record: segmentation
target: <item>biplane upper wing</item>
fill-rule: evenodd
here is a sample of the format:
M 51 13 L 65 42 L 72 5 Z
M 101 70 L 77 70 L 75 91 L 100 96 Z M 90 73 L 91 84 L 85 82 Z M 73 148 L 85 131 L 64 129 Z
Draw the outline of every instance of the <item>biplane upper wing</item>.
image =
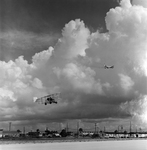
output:
M 42 104 L 46 104 L 44 103 L 48 102 L 47 98 L 51 98 L 50 97 L 56 100 L 60 99 L 60 93 L 53 93 L 55 94 L 50 94 L 42 97 L 40 98 L 36 98 L 35 96 L 34 101 L 34 102 L 41 103 Z
M 40 98 L 34 98 L 34 102 L 35 102 L 43 104 L 46 102 L 46 97 L 42 97 Z
M 46 96 L 49 97 L 50 97 L 54 99 L 59 99 L 60 97 L 60 93 L 56 93 L 52 94 Z

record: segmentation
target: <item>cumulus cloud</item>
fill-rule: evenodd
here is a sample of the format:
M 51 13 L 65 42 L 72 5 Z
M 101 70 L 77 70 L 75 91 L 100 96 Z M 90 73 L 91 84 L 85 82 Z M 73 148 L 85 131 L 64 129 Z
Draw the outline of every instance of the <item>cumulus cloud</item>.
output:
M 109 32 L 105 33 L 101 33 L 98 31 L 91 33 L 89 29 L 85 26 L 84 22 L 79 19 L 73 20 L 66 24 L 62 32 L 62 36 L 54 46 L 35 54 L 32 58 L 32 62 L 30 63 L 21 56 L 13 61 L 0 61 L 0 68 L 1 72 L 0 77 L 0 103 L 4 105 L 0 105 L 0 115 L 1 121 L 15 120 L 31 122 L 32 118 L 37 122 L 44 123 L 48 120 L 83 119 L 112 118 L 123 117 L 126 115 L 120 109 L 120 105 L 123 106 L 128 109 L 131 107 L 125 106 L 132 104 L 138 107 L 138 102 L 128 102 L 138 96 L 145 95 L 147 72 L 146 68 L 147 62 L 147 37 L 146 39 L 147 31 L 147 12 L 146 8 L 135 5 L 132 6 L 129 0 L 122 0 L 120 6 L 110 10 L 106 16 L 106 26 Z M 46 107 L 43 105 L 38 105 L 33 102 L 33 97 L 40 97 L 53 92 L 61 92 L 61 100 L 59 100 L 58 105 L 50 105 Z M 114 65 L 114 69 L 104 69 L 104 64 L 109 65 Z M 139 105 L 144 107 L 145 100 L 141 102 Z
M 137 121 L 136 122 L 137 124 L 139 119 L 140 123 L 142 126 L 147 124 L 147 108 L 146 110 L 147 106 L 147 95 L 143 95 L 145 96 L 141 96 L 134 100 L 131 100 L 129 103 L 128 101 L 124 103 L 123 102 L 120 106 L 122 110 L 123 111 L 128 114 L 133 116 L 133 120 Z
M 64 82 L 67 78 L 67 82 L 71 84 L 72 85 L 73 85 L 74 90 L 81 90 L 85 92 L 86 93 L 97 93 L 101 95 L 101 94 L 105 94 L 104 93 L 102 89 L 102 86 L 99 80 L 97 81 L 96 82 L 94 78 L 95 74 L 95 73 L 91 68 L 87 67 L 79 66 L 73 63 L 68 63 L 70 64 L 67 64 L 63 70 L 61 70 L 58 72 L 57 73 L 59 78 L 64 78 Z M 106 84 L 105 86 L 107 86 Z
M 131 91 L 133 84 L 134 86 L 134 83 L 129 76 L 123 75 L 124 74 L 119 74 L 120 80 L 120 84 L 123 89 L 127 92 L 129 92 L 130 89 Z
M 62 32 L 63 37 L 59 39 L 59 40 L 56 46 L 55 45 L 56 55 L 57 55 L 65 59 L 70 59 L 77 56 L 78 55 L 85 56 L 85 49 L 88 48 L 88 44 L 87 41 L 90 34 L 90 33 L 89 29 L 85 27 L 85 25 L 83 21 L 80 21 L 80 19 L 76 19 L 75 21 L 71 21 L 67 24 L 65 26 Z
M 3 99 L 1 98 L 5 99 L 3 98 L 8 98 L 14 101 L 17 99 L 14 97 L 14 93 L 11 91 L 4 88 L 0 88 L 1 96 L 0 98 Z
M 147 8 L 147 1 L 145 0 L 132 0 L 132 4 L 135 5 L 142 6 L 146 8 Z

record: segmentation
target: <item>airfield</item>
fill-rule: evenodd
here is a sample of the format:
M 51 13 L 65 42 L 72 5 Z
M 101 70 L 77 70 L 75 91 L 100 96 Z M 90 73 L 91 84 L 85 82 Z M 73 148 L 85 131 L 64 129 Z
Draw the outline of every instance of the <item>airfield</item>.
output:
M 111 150 L 109 149 L 116 150 L 147 150 L 147 140 L 145 139 L 141 139 L 137 140 L 135 139 L 132 139 L 128 140 L 102 140 L 82 140 L 76 141 L 72 140 L 67 140 L 63 142 L 62 140 L 46 141 L 45 140 L 39 141 L 20 141 L 22 142 L 14 141 L 6 141 L 2 143 L 4 144 L 0 144 L 0 150 L 27 150 L 34 150 L 32 149 L 38 150 L 42 149 L 43 150 L 49 150 L 47 149 L 54 150 L 93 150 Z

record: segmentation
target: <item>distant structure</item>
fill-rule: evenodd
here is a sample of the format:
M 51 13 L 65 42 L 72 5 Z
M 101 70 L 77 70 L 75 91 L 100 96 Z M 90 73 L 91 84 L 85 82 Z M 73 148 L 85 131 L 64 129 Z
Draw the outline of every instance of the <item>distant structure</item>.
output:
M 0 129 L 0 139 L 2 137 L 3 133 L 3 129 Z
M 68 132 L 69 126 L 68 128 L 68 123 L 67 121 L 66 128 L 66 132 Z
M 95 123 L 95 134 L 97 131 L 97 123 Z
M 11 127 L 12 123 L 10 121 L 9 124 L 9 130 L 7 131 L 11 131 Z
M 130 120 L 130 134 L 132 131 L 132 125 Z
M 25 134 L 25 127 L 23 127 L 23 134 Z

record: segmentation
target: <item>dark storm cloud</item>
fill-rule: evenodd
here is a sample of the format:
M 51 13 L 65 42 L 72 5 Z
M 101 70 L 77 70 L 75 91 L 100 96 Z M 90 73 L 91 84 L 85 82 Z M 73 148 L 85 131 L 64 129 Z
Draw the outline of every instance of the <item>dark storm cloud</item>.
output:
M 46 33 L 55 32 L 57 29 L 59 33 L 66 23 L 70 21 L 70 20 L 79 18 L 83 20 L 86 24 L 92 28 L 96 29 L 99 27 L 104 27 L 105 30 L 105 23 L 104 18 L 109 9 L 114 7 L 119 4 L 116 1 L 112 0 L 96 0 L 98 1 L 92 0 L 7 0 L 3 0 L 0 2 L 1 8 L 1 18 L 0 16 L 1 23 L 0 30 L 15 29 L 23 30 L 40 33 L 44 32 Z
M 37 52 L 41 51 L 43 49 L 47 49 L 50 45 L 54 45 L 58 37 L 61 36 L 61 31 L 65 24 L 66 23 L 73 19 L 73 20 L 78 18 L 82 19 L 91 30 L 97 30 L 98 28 L 102 28 L 102 32 L 106 30 L 104 16 L 105 18 L 106 13 L 109 9 L 119 4 L 113 0 L 97 0 L 99 1 L 91 0 L 33 0 L 2 0 L 0 3 L 1 8 L 0 11 L 0 35 L 5 35 L 0 37 L 0 60 L 5 60 L 7 61 L 12 59 L 16 59 L 19 55 L 24 55 L 26 59 L 30 61 L 32 56 Z M 5 36 L 9 34 L 9 36 Z
M 9 61 L 9 60 L 13 60 L 17 58 L 22 55 L 23 55 L 25 59 L 26 59 L 30 62 L 32 57 L 34 54 L 34 53 L 42 51 L 42 49 L 46 49 L 50 46 L 48 45 L 54 45 L 59 37 L 59 35 L 57 34 L 39 34 L 31 32 L 21 31 L 14 30 L 10 30 L 8 31 L 2 32 L 0 35 L 0 60 Z

